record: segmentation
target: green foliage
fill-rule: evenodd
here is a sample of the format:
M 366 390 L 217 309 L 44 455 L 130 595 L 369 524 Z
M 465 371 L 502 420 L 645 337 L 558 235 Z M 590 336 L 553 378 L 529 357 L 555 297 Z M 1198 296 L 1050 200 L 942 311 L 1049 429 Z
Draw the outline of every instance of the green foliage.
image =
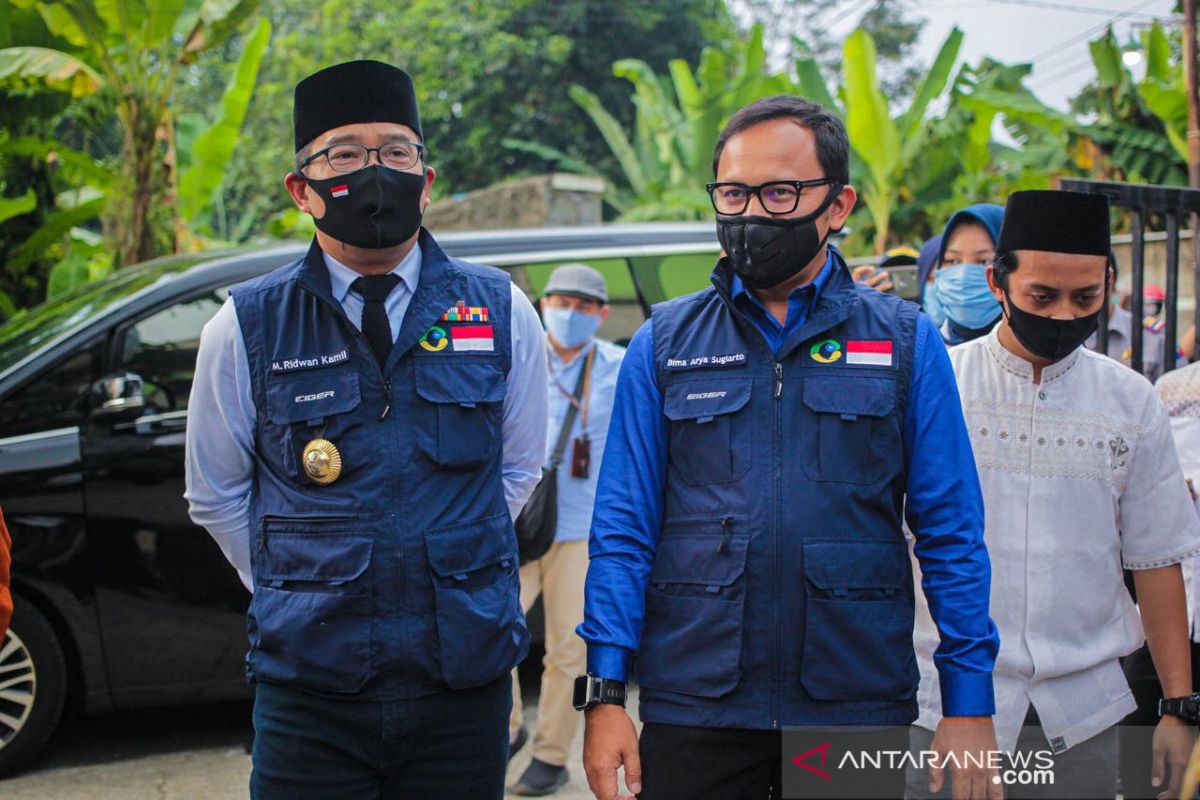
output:
M 105 229 L 111 232 L 121 263 L 134 263 L 176 249 L 177 221 L 173 218 L 175 169 L 171 106 L 180 70 L 206 50 L 220 46 L 257 7 L 257 0 L 70 0 L 56 3 L 13 0 L 12 5 L 22 10 L 36 10 L 48 36 L 58 40 L 53 47 L 17 43 L 0 50 L 0 87 L 9 94 L 37 89 L 61 92 L 77 97 L 100 93 L 114 104 L 122 138 L 121 155 L 118 164 L 121 179 L 110 187 L 108 201 L 98 200 L 87 206 L 105 215 Z M 263 44 L 256 44 L 258 55 L 242 61 L 237 90 L 226 100 L 226 115 L 235 108 L 253 82 Z M 221 166 L 221 138 L 229 136 L 227 120 L 207 141 L 203 161 L 210 166 Z M 203 202 L 189 195 L 187 209 L 195 213 Z M 72 208 L 72 218 L 83 212 Z M 192 191 L 203 194 L 202 184 Z
M 509 0 L 414 0 L 404 3 L 366 4 L 352 0 L 331 0 L 317 4 L 301 0 L 263 0 L 263 12 L 273 23 L 272 44 L 262 63 L 255 100 L 247 112 L 242 137 L 232 157 L 209 223 L 217 237 L 233 241 L 278 230 L 298 236 L 311 228 L 289 228 L 291 204 L 280 182 L 293 163 L 292 94 L 296 82 L 324 66 L 355 58 L 373 58 L 398 65 L 414 76 L 431 164 L 436 168 L 435 199 L 560 166 L 615 177 L 622 171 L 598 130 L 564 90 L 575 82 L 596 96 L 623 128 L 631 129 L 636 110 L 624 100 L 628 84 L 612 72 L 613 61 L 637 57 L 661 72 L 675 56 L 695 63 L 703 46 L 728 40 L 734 30 L 723 0 Z M 191 109 L 210 107 L 225 79 L 219 59 L 199 61 L 176 104 Z M 238 56 L 232 42 L 215 50 L 230 62 Z
M 182 172 L 179 183 L 179 204 L 181 216 L 189 222 L 196 222 L 202 212 L 210 206 L 213 194 L 221 184 L 239 137 L 241 127 L 252 96 L 261 60 L 270 37 L 270 22 L 264 17 L 260 17 L 253 32 L 244 42 L 241 56 L 222 99 L 222 115 L 212 125 L 195 139 L 191 149 L 190 166 Z
M 583 109 L 608 146 L 622 173 L 607 197 L 624 222 L 657 219 L 684 220 L 708 218 L 712 209 L 702 187 L 711 173 L 712 155 L 720 129 L 737 109 L 764 96 L 794 91 L 794 84 L 786 74 L 772 74 L 767 70 L 761 25 L 753 27 L 746 40 L 723 48 L 705 48 L 694 73 L 684 59 L 673 59 L 669 65 L 669 79 L 660 77 L 647 62 L 631 58 L 613 63 L 613 74 L 630 82 L 635 116 L 631 139 L 613 111 L 596 95 L 578 84 L 569 87 L 569 96 Z M 527 142 L 516 146 L 530 148 Z M 558 166 L 570 168 L 564 161 Z
M 1075 136 L 1097 147 L 1108 163 L 1096 165 L 1104 177 L 1163 184 L 1187 185 L 1187 99 L 1182 63 L 1172 63 L 1172 49 L 1169 36 L 1156 20 L 1143 36 L 1146 76 L 1138 83 L 1122 61 L 1120 44 L 1111 30 L 1088 44 L 1097 74 L 1095 81 L 1072 102 L 1076 110 L 1095 113 L 1098 118 L 1094 125 L 1076 127 Z

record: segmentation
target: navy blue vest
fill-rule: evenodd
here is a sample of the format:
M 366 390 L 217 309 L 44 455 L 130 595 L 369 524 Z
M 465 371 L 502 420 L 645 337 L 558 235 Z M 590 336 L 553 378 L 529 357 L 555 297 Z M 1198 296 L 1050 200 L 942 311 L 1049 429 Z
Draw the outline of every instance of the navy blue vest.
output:
M 636 664 L 643 720 L 672 724 L 765 729 L 794 725 L 906 724 L 915 719 L 918 672 L 912 643 L 914 598 L 911 570 L 901 526 L 906 477 L 902 432 L 915 342 L 916 307 L 891 295 L 857 286 L 835 251 L 834 272 L 807 320 L 773 355 L 763 336 L 731 302 L 729 276 L 722 261 L 713 274 L 713 288 L 654 307 L 653 330 L 658 382 L 670 428 L 664 519 L 647 591 L 645 624 Z
M 419 239 L 423 257 L 419 283 L 384 369 L 379 368 L 366 340 L 331 294 L 329 273 L 315 241 L 306 258 L 235 288 L 232 293 L 247 353 L 257 417 L 256 478 L 251 498 L 253 595 L 248 617 L 250 678 L 363 699 L 399 699 L 482 684 L 508 673 L 525 656 L 529 637 L 518 601 L 517 548 L 501 477 L 502 409 L 510 363 L 511 282 L 504 272 L 449 259 L 424 230 Z M 340 479 L 322 487 L 308 478 L 300 462 L 304 446 L 317 437 L 331 441 L 339 449 L 343 463 Z M 487 322 L 442 320 L 459 302 L 486 309 Z M 456 346 L 455 328 L 474 326 L 473 348 Z M 492 350 L 479 336 L 491 328 Z

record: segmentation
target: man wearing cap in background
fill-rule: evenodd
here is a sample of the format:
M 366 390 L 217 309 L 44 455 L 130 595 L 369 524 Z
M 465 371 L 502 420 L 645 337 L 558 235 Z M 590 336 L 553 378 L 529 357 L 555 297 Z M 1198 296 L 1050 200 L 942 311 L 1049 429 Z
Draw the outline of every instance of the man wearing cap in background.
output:
M 511 671 L 526 653 L 529 637 L 518 601 L 518 556 L 512 521 L 540 476 L 545 434 L 545 358 L 540 325 L 531 304 L 503 272 L 450 259 L 420 223 L 436 173 L 426 162 L 414 86 L 404 71 L 375 61 L 355 61 L 323 69 L 296 85 L 294 110 L 296 164 L 283 182 L 298 208 L 315 219 L 316 237 L 305 258 L 236 288 L 202 334 L 187 430 L 187 495 L 193 520 L 208 529 L 250 588 L 248 676 L 255 686 L 252 798 L 500 798 L 504 792 Z
M 1173 797 L 1192 744 L 1181 700 L 1192 692 L 1184 593 L 1180 563 L 1200 551 L 1200 529 L 1172 442 L 1167 416 L 1153 389 L 1142 377 L 1083 347 L 1111 290 L 1108 200 L 1102 195 L 1053 192 L 1018 192 L 1009 199 L 988 280 L 1004 319 L 990 334 L 950 350 L 984 496 L 986 542 L 994 571 L 990 606 L 1002 640 L 995 671 L 996 733 L 1001 751 L 1052 752 L 1055 791 L 1067 797 L 1115 797 L 1118 722 L 1136 706 L 1119 661 L 1147 639 L 1166 697 L 1173 700 L 1153 734 L 1154 774 L 1161 782 L 1168 764 Z M 915 638 L 921 663 L 920 716 L 913 730 L 913 749 L 924 751 L 942 714 L 932 653 L 939 633 L 927 613 L 922 613 Z M 1140 602 L 1140 617 L 1125 588 L 1122 567 L 1132 570 Z M 926 796 L 924 777 L 910 769 L 909 794 Z M 1005 796 L 1021 796 L 1022 787 L 1009 785 Z
M 551 273 L 541 305 L 546 332 L 548 375 L 547 462 L 551 458 L 561 436 L 565 436 L 561 467 L 557 471 L 557 532 L 547 554 L 520 567 L 521 607 L 527 612 L 541 594 L 545 620 L 545 654 L 531 762 L 511 791 L 521 796 L 540 796 L 554 792 L 569 779 L 566 761 L 580 720 L 571 703 L 574 678 L 585 670 L 586 647 L 574 630 L 583 618 L 584 586 L 588 562 L 587 545 L 598 476 L 612 410 L 618 372 L 625 350 L 595 336 L 609 312 L 607 287 L 602 273 L 584 264 L 566 264 Z M 520 687 L 514 679 L 510 736 L 514 753 L 525 742 Z M 570 420 L 570 431 L 562 430 Z

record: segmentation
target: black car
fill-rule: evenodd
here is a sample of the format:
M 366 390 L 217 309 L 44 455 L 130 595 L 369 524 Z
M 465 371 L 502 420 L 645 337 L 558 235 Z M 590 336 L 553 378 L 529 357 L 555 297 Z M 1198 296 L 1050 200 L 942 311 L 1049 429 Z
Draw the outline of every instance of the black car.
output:
M 207 532 L 191 524 L 184 499 L 184 442 L 188 400 L 201 328 L 227 298 L 229 287 L 301 257 L 307 245 L 289 244 L 250 250 L 169 258 L 126 269 L 21 314 L 0 327 L 0 504 L 12 535 L 14 619 L 0 647 L 0 776 L 27 766 L 54 731 L 68 702 L 90 714 L 129 707 L 249 697 L 242 666 L 247 645 L 243 620 L 249 595 Z M 614 308 L 600 336 L 625 341 L 647 315 L 651 303 L 704 287 L 719 249 L 712 224 L 649 224 L 448 234 L 438 240 L 453 256 L 508 269 L 517 284 L 535 298 L 556 265 L 582 260 L 606 274 Z

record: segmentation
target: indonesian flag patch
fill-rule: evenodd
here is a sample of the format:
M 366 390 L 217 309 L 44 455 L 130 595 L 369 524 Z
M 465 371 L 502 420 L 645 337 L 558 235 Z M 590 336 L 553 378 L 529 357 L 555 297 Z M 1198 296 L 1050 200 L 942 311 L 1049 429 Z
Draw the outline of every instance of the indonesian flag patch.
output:
M 846 364 L 853 365 L 881 366 L 888 367 L 893 366 L 893 342 L 888 340 L 848 340 L 846 344 Z
M 336 198 L 348 196 L 349 192 L 347 184 L 342 184 L 331 188 L 331 193 L 334 198 Z
M 494 344 L 493 325 L 459 325 L 450 328 L 451 342 L 455 352 L 468 352 L 472 351 L 487 352 L 494 352 Z

